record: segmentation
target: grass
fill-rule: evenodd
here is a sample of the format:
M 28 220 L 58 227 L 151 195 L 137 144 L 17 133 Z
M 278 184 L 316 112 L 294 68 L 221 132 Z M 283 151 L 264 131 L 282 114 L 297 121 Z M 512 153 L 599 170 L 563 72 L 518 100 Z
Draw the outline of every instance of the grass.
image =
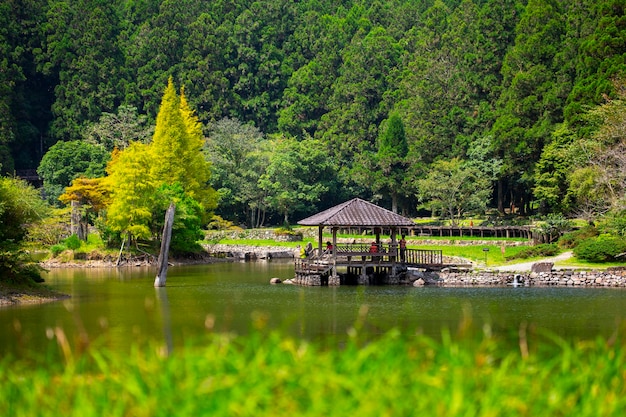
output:
M 477 332 L 468 325 L 453 337 L 446 331 L 439 342 L 419 334 L 405 334 L 394 329 L 373 340 L 361 334 L 357 322 L 348 342 L 340 347 L 307 342 L 260 328 L 248 336 L 211 334 L 167 355 L 159 346 L 137 347 L 129 355 L 92 347 L 80 354 L 72 352 L 63 331 L 58 328 L 50 333 L 58 341 L 59 353 L 35 356 L 28 359 L 0 359 L 0 409 L 3 415 L 20 416 L 193 416 L 200 415 L 223 416 L 403 416 L 413 415 L 436 416 L 623 416 L 626 412 L 626 353 L 622 325 L 611 340 L 568 341 L 525 327 L 519 328 L 519 335 L 508 341 L 490 337 L 488 331 Z
M 461 257 L 479 263 L 484 264 L 486 259 L 486 265 L 489 266 L 503 265 L 511 262 L 505 261 L 505 256 L 510 256 L 523 250 L 525 246 L 510 246 L 504 247 L 504 254 L 501 246 L 491 245 L 465 245 L 461 246 L 453 245 L 417 245 L 415 249 L 436 250 L 441 250 L 444 256 L 450 256 Z M 521 260 L 516 260 L 516 262 L 521 262 Z M 483 250 L 488 248 L 488 251 Z
M 442 250 L 444 256 L 454 256 L 461 257 L 478 262 L 484 262 L 485 256 L 484 248 L 488 248 L 487 257 L 487 266 L 506 264 L 504 256 L 509 256 L 523 250 L 525 246 L 509 246 L 505 247 L 505 254 L 501 253 L 501 246 L 493 245 L 428 245 L 410 244 L 418 240 L 411 240 L 408 246 L 409 248 L 431 250 Z M 275 246 L 296 248 L 298 245 L 303 246 L 310 241 L 314 246 L 318 245 L 316 239 L 305 239 L 300 242 L 278 242 L 273 240 L 245 239 L 226 239 L 220 240 L 219 244 L 257 246 Z M 331 239 L 325 236 L 324 241 Z

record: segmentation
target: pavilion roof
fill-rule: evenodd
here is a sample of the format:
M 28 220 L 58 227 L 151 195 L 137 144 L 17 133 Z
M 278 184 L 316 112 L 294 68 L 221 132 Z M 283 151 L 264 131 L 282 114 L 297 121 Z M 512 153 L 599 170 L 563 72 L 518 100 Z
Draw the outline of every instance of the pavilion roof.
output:
M 387 227 L 414 226 L 415 224 L 412 220 L 359 198 L 355 198 L 299 221 L 298 224 L 305 226 L 353 226 L 376 227 Z

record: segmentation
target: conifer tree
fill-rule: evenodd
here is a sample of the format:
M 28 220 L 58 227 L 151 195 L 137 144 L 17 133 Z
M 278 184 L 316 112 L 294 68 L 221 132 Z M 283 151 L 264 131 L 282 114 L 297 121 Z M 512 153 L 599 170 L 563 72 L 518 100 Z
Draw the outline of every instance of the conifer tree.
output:
M 202 204 L 204 210 L 210 210 L 216 207 L 216 194 L 208 184 L 210 177 L 210 165 L 205 159 L 202 152 L 203 140 L 201 125 L 197 117 L 189 107 L 183 89 L 180 98 L 177 94 L 171 76 L 165 90 L 157 118 L 153 141 L 150 146 L 151 160 L 150 174 L 159 185 L 180 183 L 187 195 Z
M 151 159 L 150 174 L 160 183 L 172 184 L 179 181 L 185 186 L 182 181 L 185 175 L 186 165 L 182 163 L 185 159 L 189 140 L 186 126 L 180 108 L 180 99 L 176 92 L 172 78 L 170 77 L 162 99 L 156 121 L 156 125 L 153 140 L 150 146 Z
M 379 138 L 377 157 L 378 166 L 379 170 L 374 187 L 383 190 L 391 196 L 392 202 L 392 212 L 398 212 L 398 198 L 403 188 L 403 178 L 406 174 L 406 163 L 405 159 L 408 152 L 408 148 L 403 121 L 397 113 L 393 113 L 388 119 L 386 128 L 381 134 Z
M 211 169 L 210 162 L 207 161 L 202 150 L 204 143 L 201 123 L 194 111 L 190 109 L 188 102 L 184 93 L 184 88 L 181 88 L 180 103 L 180 109 L 188 136 L 188 148 L 186 157 L 184 163 L 186 163 L 186 178 L 184 178 L 183 184 L 187 184 L 186 191 L 189 196 L 201 203 L 205 210 L 213 210 L 217 205 L 217 193 L 208 185 L 211 177 Z

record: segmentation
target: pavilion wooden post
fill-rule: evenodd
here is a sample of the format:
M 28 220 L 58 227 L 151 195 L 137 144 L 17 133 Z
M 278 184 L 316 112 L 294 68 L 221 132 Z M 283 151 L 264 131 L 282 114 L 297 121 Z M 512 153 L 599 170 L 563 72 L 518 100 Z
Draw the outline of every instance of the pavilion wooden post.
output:
M 318 247 L 319 255 L 320 257 L 323 252 L 323 230 L 324 226 L 320 225 L 318 228 Z
M 340 285 L 340 281 L 339 277 L 337 273 L 336 261 L 337 257 L 337 232 L 338 228 L 333 226 L 332 231 L 332 243 L 333 247 L 331 257 L 332 255 L 332 261 L 331 259 L 332 264 L 331 273 L 328 284 L 331 285 Z
M 166 279 L 168 264 L 168 256 L 175 211 L 175 205 L 172 201 L 166 212 L 160 251 L 157 264 L 157 275 L 154 284 L 155 287 L 164 287 L 166 284 Z
M 397 278 L 397 262 L 399 254 L 398 248 L 397 237 L 397 231 L 395 227 L 391 227 L 391 242 L 390 249 L 395 255 L 390 259 L 391 263 L 391 271 L 390 278 L 395 281 Z

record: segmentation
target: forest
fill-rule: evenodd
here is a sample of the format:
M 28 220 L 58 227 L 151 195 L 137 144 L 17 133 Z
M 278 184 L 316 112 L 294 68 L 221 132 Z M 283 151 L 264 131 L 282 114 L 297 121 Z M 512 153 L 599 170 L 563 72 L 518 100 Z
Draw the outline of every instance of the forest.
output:
M 240 0 L 0 0 L 0 168 L 5 176 L 37 169 L 48 201 L 56 206 L 73 200 L 66 187 L 89 184 L 89 179 L 120 176 L 118 183 L 143 181 L 137 172 L 111 168 L 116 157 L 136 166 L 159 164 L 154 153 L 142 160 L 128 156 L 141 147 L 156 145 L 159 110 L 168 88 L 196 119 L 195 151 L 203 156 L 205 172 L 197 178 L 206 188 L 202 209 L 234 224 L 255 227 L 271 224 L 293 224 L 300 218 L 353 197 L 361 197 L 407 215 L 426 213 L 457 220 L 467 213 L 516 213 L 523 216 L 555 213 L 592 220 L 610 213 L 623 218 L 626 166 L 624 159 L 626 23 L 625 0 L 280 0 L 262 1 Z M 169 193 L 180 193 L 171 180 Z

